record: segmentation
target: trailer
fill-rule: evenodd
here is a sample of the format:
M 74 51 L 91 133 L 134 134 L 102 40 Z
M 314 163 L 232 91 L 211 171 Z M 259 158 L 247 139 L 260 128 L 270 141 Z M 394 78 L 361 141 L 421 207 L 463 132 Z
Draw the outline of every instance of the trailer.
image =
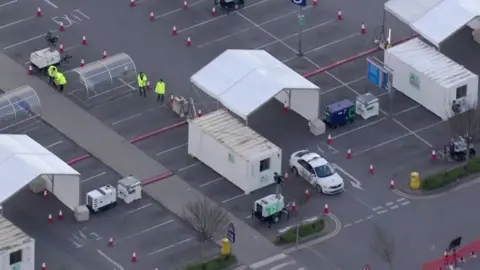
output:
M 0 215 L 0 269 L 23 270 L 35 270 L 35 240 L 13 224 L 2 215 Z
M 278 147 L 245 125 L 226 111 L 224 110 L 218 110 L 197 118 L 189 120 L 188 124 L 188 154 L 199 160 L 248 194 L 263 187 L 274 183 L 274 172 L 281 172 L 282 150 Z
M 453 116 L 454 114 L 466 111 L 476 105 L 478 98 L 478 76 L 439 52 L 434 48 L 424 43 L 418 37 L 404 43 L 385 50 L 384 55 L 385 65 L 393 71 L 393 87 L 418 103 L 442 119 L 445 120 Z

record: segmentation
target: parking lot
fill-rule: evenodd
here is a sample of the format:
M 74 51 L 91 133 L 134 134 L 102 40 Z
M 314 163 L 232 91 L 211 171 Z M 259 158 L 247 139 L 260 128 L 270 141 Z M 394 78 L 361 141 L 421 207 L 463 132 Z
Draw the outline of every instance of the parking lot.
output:
M 44 261 L 54 269 L 60 269 L 67 266 L 71 269 L 89 269 L 101 267 L 107 269 L 118 266 L 111 263 L 111 259 L 125 269 L 148 269 L 163 266 L 171 269 L 192 261 L 199 259 L 198 248 L 200 247 L 192 232 L 177 217 L 173 215 L 160 204 L 144 194 L 142 199 L 129 205 L 121 203 L 115 208 L 103 213 L 93 216 L 89 222 L 82 224 L 75 222 L 70 211 L 52 196 L 45 198 L 41 195 L 35 195 L 27 189 L 23 190 L 4 205 L 5 216 L 37 240 L 37 263 Z M 38 123 L 15 127 L 15 133 L 25 133 L 40 143 L 65 161 L 86 154 L 83 150 L 39 120 Z M 82 174 L 81 185 L 81 200 L 85 202 L 85 194 L 91 190 L 107 184 L 114 185 L 122 177 L 95 158 L 91 158 L 72 166 Z M 64 221 L 56 221 L 56 215 L 60 209 L 66 214 Z M 216 252 L 217 248 L 213 245 L 206 244 L 204 253 Z M 137 253 L 138 261 L 135 265 L 130 260 L 133 251 Z M 53 225 L 47 223 L 48 214 L 52 214 L 55 220 Z M 111 236 L 115 241 L 115 247 L 108 247 L 108 241 Z M 35 205 L 36 210 L 32 211 L 31 205 Z M 57 259 L 62 253 L 64 258 Z
M 48 4 L 42 6 L 42 18 L 35 17 L 36 6 L 29 2 L 14 3 L 0 7 L 0 48 L 18 62 L 28 67 L 28 55 L 33 51 L 47 46 L 42 35 L 49 29 L 58 34 L 68 53 L 73 55 L 71 64 L 60 69 L 68 70 L 78 67 L 82 57 L 87 64 L 101 59 L 104 49 L 109 55 L 125 52 L 132 58 L 138 71 L 145 71 L 152 83 L 161 77 L 167 82 L 167 94 L 192 96 L 203 113 L 216 109 L 210 99 L 198 92 L 190 92 L 189 77 L 206 63 L 226 49 L 264 49 L 301 74 L 308 72 L 371 48 L 374 29 L 382 19 L 369 14 L 381 10 L 381 5 L 376 4 L 374 9 L 365 8 L 366 4 L 345 1 L 321 2 L 318 7 L 310 6 L 304 10 L 303 58 L 296 57 L 298 41 L 297 9 L 288 1 L 266 0 L 247 4 L 243 10 L 226 15 L 219 10 L 214 18 L 211 14 L 212 1 L 189 2 L 189 7 L 185 10 L 178 1 L 141 1 L 133 9 L 126 3 L 108 0 L 94 5 L 69 1 L 62 2 L 55 8 Z M 212 170 L 187 155 L 187 126 L 176 128 L 137 143 L 139 147 L 205 194 L 271 238 L 281 227 L 293 224 L 300 219 L 320 215 L 326 202 L 343 224 L 348 224 L 389 209 L 389 203 L 401 199 L 389 190 L 388 185 L 391 179 L 406 181 L 410 171 L 428 172 L 442 166 L 430 161 L 431 149 L 442 149 L 449 135 L 445 124 L 399 92 L 395 94 L 390 106 L 389 95 L 374 87 L 366 78 L 366 58 L 364 57 L 309 78 L 322 89 L 322 106 L 344 99 L 354 100 L 359 93 L 371 92 L 379 97 L 382 111 L 375 119 L 359 120 L 350 125 L 327 131 L 325 136 L 313 137 L 308 131 L 306 121 L 293 113 L 283 114 L 282 106 L 275 101 L 270 102 L 252 116 L 250 125 L 261 134 L 282 148 L 285 171 L 290 152 L 305 148 L 321 152 L 330 161 L 335 163 L 347 186 L 346 193 L 336 196 L 323 196 L 315 193 L 297 216 L 271 230 L 249 218 L 253 201 L 275 191 L 273 187 L 262 189 L 247 196 Z M 117 81 L 104 89 L 105 95 L 88 100 L 85 88 L 66 89 L 66 95 L 127 139 L 176 123 L 182 119 L 172 113 L 168 105 L 157 103 L 151 91 L 143 98 L 132 92 L 137 85 L 129 81 Z M 84 175 L 84 191 L 106 183 L 114 183 L 119 177 L 91 158 L 74 166 Z M 82 155 L 82 150 L 68 143 L 66 139 L 38 134 L 38 140 L 64 159 Z M 286 181 L 285 196 L 290 201 L 299 201 L 308 186 L 304 180 L 292 175 Z M 132 252 L 119 243 L 120 255 L 115 256 L 117 249 L 106 249 L 105 254 L 124 265 Z M 148 254 L 155 244 L 149 239 L 138 249 L 137 254 Z M 98 232 L 109 234 L 105 216 L 98 219 Z M 403 27 L 395 25 L 394 39 L 410 34 Z M 170 218 L 166 215 L 154 220 L 148 217 L 148 223 L 159 224 Z M 155 211 L 166 212 L 156 203 L 144 199 L 141 203 L 150 202 Z M 367 27 L 367 34 L 361 34 L 360 26 L 363 21 Z M 60 20 L 66 26 L 65 32 L 57 31 Z M 348 149 L 352 150 L 353 158 L 348 161 L 345 157 Z M 89 45 L 81 45 L 81 36 L 87 36 Z M 333 143 L 327 146 L 326 134 L 333 136 Z M 119 232 L 119 239 L 130 233 L 130 223 L 125 233 Z M 154 11 L 155 21 L 151 23 L 147 15 Z M 342 10 L 343 20 L 337 20 L 338 8 Z M 186 235 L 172 241 L 180 242 L 191 237 Z M 192 47 L 184 46 L 188 36 L 192 41 Z M 36 139 L 34 133 L 49 132 L 39 128 L 30 135 Z M 172 26 L 177 27 L 177 36 L 171 36 Z M 169 228 L 179 228 L 171 223 L 158 229 Z M 370 175 L 367 168 L 374 165 L 375 173 Z M 135 214 L 145 216 L 143 210 Z M 193 242 L 187 240 L 186 249 Z M 164 230 L 174 236 L 174 231 Z M 134 226 L 131 231 L 142 229 Z M 120 27 L 123 31 L 111 31 Z M 271 119 L 283 119 L 277 123 Z M 121 220 L 127 217 L 111 217 Z M 381 54 L 374 54 L 381 59 Z

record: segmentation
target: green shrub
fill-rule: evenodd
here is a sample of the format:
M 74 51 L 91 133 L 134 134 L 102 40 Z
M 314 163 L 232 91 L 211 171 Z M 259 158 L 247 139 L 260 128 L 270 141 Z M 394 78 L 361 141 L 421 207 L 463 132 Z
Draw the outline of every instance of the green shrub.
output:
M 299 235 L 300 239 L 320 232 L 324 229 L 325 225 L 324 219 L 320 219 L 316 221 L 311 223 L 309 223 L 300 225 L 299 231 Z M 290 229 L 284 233 L 278 236 L 277 237 L 274 242 L 279 245 L 282 244 L 296 243 L 296 234 L 297 228 L 295 227 Z
M 209 260 L 189 265 L 183 269 L 187 270 L 222 270 L 227 268 L 235 264 L 236 262 L 236 257 L 232 254 L 228 255 L 220 255 L 213 258 Z
M 421 183 L 421 188 L 428 191 L 437 189 L 445 186 L 458 180 L 466 177 L 472 174 L 480 173 L 480 158 L 473 158 L 466 164 L 459 167 L 454 168 L 450 170 L 431 175 L 425 178 Z

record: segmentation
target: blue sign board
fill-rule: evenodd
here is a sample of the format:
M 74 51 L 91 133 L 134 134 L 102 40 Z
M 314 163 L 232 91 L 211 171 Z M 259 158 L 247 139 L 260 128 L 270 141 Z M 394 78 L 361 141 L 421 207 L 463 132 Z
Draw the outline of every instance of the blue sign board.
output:
M 307 4 L 307 0 L 291 0 L 293 4 L 294 3 L 296 5 L 303 7 L 305 7 Z
M 229 223 L 227 227 L 227 236 L 228 240 L 232 243 L 235 243 L 235 228 L 233 224 L 234 223 Z
M 392 75 L 390 71 L 385 67 L 383 65 L 380 61 L 372 59 L 368 58 L 370 59 L 367 59 L 367 79 L 373 83 L 376 86 L 388 92 L 391 90 L 392 84 Z

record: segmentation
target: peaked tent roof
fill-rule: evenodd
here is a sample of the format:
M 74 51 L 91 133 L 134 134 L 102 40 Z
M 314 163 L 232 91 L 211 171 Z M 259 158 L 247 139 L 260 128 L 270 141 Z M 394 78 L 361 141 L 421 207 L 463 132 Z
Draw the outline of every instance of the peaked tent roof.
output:
M 80 175 L 79 173 L 51 152 L 28 136 L 24 135 L 0 134 L 0 203 L 4 201 L 13 195 L 19 190 L 36 178 L 41 175 Z
M 297 89 L 310 90 L 319 89 L 319 87 L 303 77 L 264 50 L 227 50 L 197 72 L 191 78 L 191 82 L 196 86 L 213 98 L 217 100 L 232 112 L 245 119 L 253 112 L 284 89 Z
M 445 40 L 463 27 L 471 21 L 480 15 L 480 2 L 476 0 L 389 0 L 385 5 L 385 9 L 402 21 L 408 25 L 415 31 L 437 47 Z

